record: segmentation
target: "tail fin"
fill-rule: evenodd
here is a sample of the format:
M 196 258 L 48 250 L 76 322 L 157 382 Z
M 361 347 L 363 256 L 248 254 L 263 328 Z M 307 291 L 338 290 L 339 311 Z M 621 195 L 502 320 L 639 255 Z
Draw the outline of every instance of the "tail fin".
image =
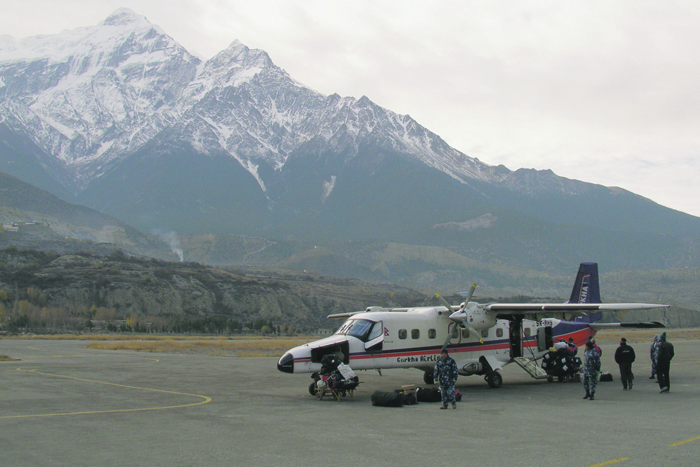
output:
M 597 263 L 581 263 L 578 272 L 572 291 L 571 296 L 568 303 L 601 303 L 600 294 L 598 272 L 598 267 Z M 584 317 L 578 318 L 574 321 L 587 322 L 594 322 L 598 320 L 602 317 L 602 313 L 590 313 Z

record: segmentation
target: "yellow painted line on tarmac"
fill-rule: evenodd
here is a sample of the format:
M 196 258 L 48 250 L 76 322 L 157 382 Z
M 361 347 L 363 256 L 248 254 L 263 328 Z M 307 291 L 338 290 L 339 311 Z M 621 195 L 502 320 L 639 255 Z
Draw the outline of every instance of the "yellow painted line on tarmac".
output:
M 620 458 L 616 459 L 597 464 L 595 464 L 588 467 L 600 467 L 614 464 L 630 460 L 630 458 Z
M 26 370 L 17 367 L 17 371 L 41 375 L 69 379 L 84 382 L 137 390 L 154 392 L 175 395 L 199 398 L 201 401 L 194 403 L 168 406 L 127 409 L 91 411 L 60 413 L 25 415 L 4 416 L 0 416 L 0 419 L 10 419 L 27 418 L 50 417 L 80 415 L 115 413 L 121 413 L 147 411 L 164 410 L 197 406 L 206 404 L 212 401 L 210 397 L 202 395 L 155 389 L 124 385 L 119 384 L 54 374 L 36 371 L 36 369 Z
M 695 441 L 700 440 L 700 436 L 698 437 L 696 437 L 688 439 L 674 443 L 667 445 L 673 447 L 681 445 Z

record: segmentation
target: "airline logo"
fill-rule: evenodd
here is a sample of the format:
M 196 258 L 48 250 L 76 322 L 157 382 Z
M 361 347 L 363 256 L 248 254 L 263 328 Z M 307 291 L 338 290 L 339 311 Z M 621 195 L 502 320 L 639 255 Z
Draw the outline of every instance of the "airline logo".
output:
M 579 295 L 579 299 L 578 303 L 587 303 L 589 284 L 590 286 L 590 275 L 586 275 L 582 277 L 581 282 L 581 286 Z

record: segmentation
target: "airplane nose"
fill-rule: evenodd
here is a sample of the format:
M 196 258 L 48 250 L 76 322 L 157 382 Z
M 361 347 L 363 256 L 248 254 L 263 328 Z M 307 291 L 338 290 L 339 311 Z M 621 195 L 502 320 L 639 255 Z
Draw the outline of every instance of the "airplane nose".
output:
M 283 355 L 278 362 L 277 367 L 279 371 L 289 373 L 294 373 L 294 358 L 292 354 L 288 352 Z

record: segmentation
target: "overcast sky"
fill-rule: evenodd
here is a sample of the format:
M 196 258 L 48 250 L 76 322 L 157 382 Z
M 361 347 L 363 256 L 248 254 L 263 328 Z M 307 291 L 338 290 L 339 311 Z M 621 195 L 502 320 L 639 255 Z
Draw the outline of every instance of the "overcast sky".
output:
M 379 105 L 401 114 L 407 114 L 464 153 L 492 165 L 503 164 L 512 170 L 523 168 L 550 169 L 560 176 L 610 186 L 619 186 L 677 210 L 700 216 L 700 86 L 700 1 L 519 1 L 301 0 L 0 0 L 0 33 L 19 38 L 97 24 L 119 7 L 128 7 L 160 27 L 191 52 L 208 59 L 237 39 L 249 47 L 262 49 L 293 78 L 324 94 L 359 97 L 365 95 Z

